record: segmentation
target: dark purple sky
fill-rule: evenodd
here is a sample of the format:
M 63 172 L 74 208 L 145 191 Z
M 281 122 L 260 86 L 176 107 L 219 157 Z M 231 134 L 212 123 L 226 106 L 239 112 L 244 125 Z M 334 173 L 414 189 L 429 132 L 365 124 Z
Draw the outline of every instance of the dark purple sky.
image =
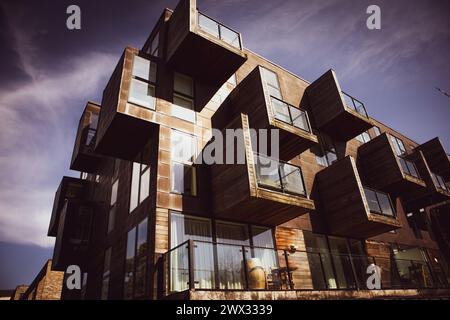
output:
M 174 8 L 177 0 L 159 1 L 130 0 L 124 1 L 2 0 L 0 4 L 0 252 L 0 289 L 13 287 L 19 283 L 28 283 L 50 255 L 53 239 L 45 237 L 54 195 L 61 176 L 77 174 L 68 170 L 77 124 L 86 100 L 99 101 L 103 88 L 125 46 L 141 47 L 164 7 Z M 199 9 L 242 33 L 245 46 L 310 81 L 314 80 L 329 68 L 335 69 L 343 89 L 365 102 L 370 115 L 421 143 L 438 135 L 446 148 L 450 152 L 450 99 L 437 91 L 434 86 L 450 92 L 450 2 L 446 0 L 397 1 L 359 0 L 322 1 L 276 0 L 198 0 Z M 66 8 L 71 4 L 79 4 L 82 14 L 82 31 L 70 31 L 66 29 Z M 377 32 L 366 29 L 366 7 L 374 3 L 381 7 L 382 29 Z M 26 256 L 30 257 L 28 263 L 23 262 Z

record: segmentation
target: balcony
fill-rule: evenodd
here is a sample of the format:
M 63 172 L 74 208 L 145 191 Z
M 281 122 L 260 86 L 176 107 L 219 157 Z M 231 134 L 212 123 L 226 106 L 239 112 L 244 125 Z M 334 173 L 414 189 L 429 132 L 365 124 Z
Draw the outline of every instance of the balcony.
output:
M 422 189 L 418 189 L 410 193 L 403 196 L 403 202 L 408 212 L 416 211 L 422 208 L 449 200 L 450 200 L 450 190 L 446 184 L 443 177 L 431 171 L 427 161 L 424 156 L 423 152 L 416 148 L 413 152 L 405 156 L 405 160 L 416 165 L 413 167 L 407 164 L 402 166 L 403 170 L 411 173 L 409 174 L 414 174 L 414 168 L 416 171 L 418 177 L 419 175 L 426 184 L 426 188 Z
M 450 182 L 450 161 L 449 157 L 444 148 L 439 138 L 435 138 L 418 146 L 416 149 L 422 151 L 425 158 L 431 171 L 441 176 L 445 182 Z
M 97 133 L 98 118 L 100 111 L 100 105 L 88 101 L 79 123 L 78 129 L 73 152 L 70 169 L 90 173 L 95 173 L 101 161 L 101 157 L 94 152 L 96 131 Z
M 334 137 L 338 137 L 343 140 L 347 141 L 366 131 L 373 126 L 371 121 L 367 114 L 364 103 L 342 91 L 339 84 L 336 76 L 334 70 L 329 70 L 319 78 L 308 86 L 306 90 L 310 105 L 311 115 L 314 119 L 316 127 Z
M 157 137 L 159 126 L 157 121 L 155 89 L 156 75 L 156 63 L 150 58 L 145 58 L 138 56 L 138 49 L 126 48 L 107 85 L 103 93 L 102 104 L 96 136 L 95 153 L 131 161 L 151 139 Z
M 406 155 L 398 156 L 395 150 L 389 135 L 385 133 L 360 146 L 358 150 L 358 159 L 361 165 L 367 185 L 373 188 L 387 192 L 394 196 L 405 196 L 419 192 L 425 191 L 426 185 L 419 173 L 417 169 L 416 163 Z M 417 165 L 421 165 L 420 160 Z
M 323 208 L 329 229 L 332 234 L 356 238 L 367 238 L 399 228 L 401 225 L 396 216 L 395 209 L 390 199 L 389 195 L 383 192 L 363 186 L 353 157 L 349 156 L 335 162 L 330 166 L 324 169 L 317 174 L 320 198 L 323 204 Z
M 315 209 L 314 201 L 308 198 L 308 190 L 304 182 L 301 168 L 297 166 L 253 152 L 251 144 L 247 116 L 242 115 L 243 136 L 237 139 L 245 142 L 234 150 L 242 150 L 246 156 L 243 162 L 235 164 L 214 164 L 210 166 L 213 214 L 218 218 L 236 220 L 249 223 L 257 223 L 270 226 L 274 226 L 290 220 Z
M 51 218 L 48 231 L 48 235 L 53 237 L 57 236 L 58 227 L 60 218 L 60 212 L 64 205 L 66 199 L 71 200 L 81 200 L 86 198 L 87 194 L 87 181 L 76 178 L 64 176 L 55 194 Z
M 380 290 L 403 289 L 447 288 L 448 284 L 435 282 L 436 274 L 428 261 L 415 259 L 386 258 L 351 254 L 340 254 L 331 252 L 305 251 L 296 250 L 292 251 L 261 247 L 192 240 L 188 240 L 165 253 L 159 261 L 161 268 L 160 278 L 162 285 L 160 294 L 164 297 L 190 298 L 191 294 L 200 294 L 204 290 L 210 296 L 224 297 L 221 293 L 226 292 L 226 299 L 239 299 L 244 291 L 251 291 L 251 297 L 258 296 L 257 291 L 262 291 L 267 296 L 278 291 L 309 290 L 368 290 L 367 283 L 367 271 L 369 266 L 379 266 L 381 273 Z
M 308 149 L 318 144 L 318 140 L 317 136 L 313 134 L 307 111 L 301 108 L 293 106 L 286 102 L 270 94 L 264 79 L 262 67 L 257 66 L 231 93 L 212 118 L 212 127 L 222 129 L 242 113 L 248 115 L 250 128 L 257 130 L 260 129 L 279 129 L 279 158 L 286 161 L 291 159 Z
M 66 271 L 67 266 L 72 265 L 84 266 L 86 251 L 87 253 L 91 233 L 92 223 L 94 210 L 92 204 L 83 203 L 78 201 L 70 200 L 66 199 L 60 213 L 60 217 L 59 222 L 53 255 L 53 261 L 52 270 Z
M 238 69 L 246 60 L 247 56 L 244 52 L 242 42 L 241 35 L 237 32 L 201 12 L 197 11 L 196 0 L 181 0 L 170 18 L 167 37 L 167 49 L 166 60 L 176 71 L 193 77 L 198 83 L 202 83 L 213 89 L 210 93 L 214 94 Z

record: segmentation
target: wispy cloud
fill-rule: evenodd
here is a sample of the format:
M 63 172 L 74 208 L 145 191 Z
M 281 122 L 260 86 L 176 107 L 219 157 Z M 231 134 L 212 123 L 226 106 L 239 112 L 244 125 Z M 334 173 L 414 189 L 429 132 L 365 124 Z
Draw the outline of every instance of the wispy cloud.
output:
M 53 70 L 40 70 L 34 67 L 33 61 L 37 61 L 42 53 L 33 42 L 33 38 L 24 34 L 25 32 L 16 26 L 10 26 L 14 31 L 14 48 L 19 55 L 19 61 L 23 71 L 30 75 L 30 80 L 12 89 L 0 90 L 0 167 L 2 171 L 2 178 L 0 182 L 0 242 L 30 243 L 42 246 L 51 246 L 54 240 L 46 237 L 54 196 L 59 179 L 67 172 L 75 134 L 75 130 L 83 105 L 87 100 L 101 92 L 117 58 L 108 54 L 91 52 L 83 56 L 68 58 L 65 64 Z

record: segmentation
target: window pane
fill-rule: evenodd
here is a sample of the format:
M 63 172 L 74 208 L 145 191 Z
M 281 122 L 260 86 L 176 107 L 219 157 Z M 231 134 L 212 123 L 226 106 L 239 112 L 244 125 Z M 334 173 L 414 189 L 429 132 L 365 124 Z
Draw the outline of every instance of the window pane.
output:
M 134 228 L 128 232 L 127 238 L 127 242 L 126 259 L 125 264 L 124 287 L 124 299 L 131 299 L 132 297 L 133 288 L 134 268 L 135 247 L 136 233 L 136 228 Z
M 99 116 L 98 114 L 90 113 L 89 122 L 89 128 L 95 130 L 97 129 L 98 122 Z
M 291 124 L 291 122 L 288 105 L 285 103 L 277 99 L 273 98 L 271 98 L 272 105 L 275 117 L 277 119 L 287 123 Z
M 216 224 L 217 242 L 222 243 L 242 245 L 250 245 L 250 242 L 248 232 L 247 225 L 242 224 L 217 221 Z
M 366 197 L 369 207 L 370 211 L 377 213 L 382 213 L 381 209 L 379 205 L 378 200 L 374 191 L 369 189 L 364 189 Z
M 304 130 L 310 132 L 310 128 L 308 122 L 306 112 L 296 108 L 290 107 L 290 109 L 293 125 L 296 127 Z
M 191 135 L 182 133 L 176 130 L 171 130 L 171 146 L 172 152 L 171 156 L 173 160 L 188 162 L 193 162 L 196 152 L 196 147 L 197 143 L 196 141 L 196 137 Z
M 368 132 L 363 132 L 362 134 L 363 140 L 363 142 L 369 142 L 370 140 L 370 134 L 369 136 Z
M 141 203 L 149 196 L 150 178 L 150 169 L 148 169 L 142 174 L 141 178 L 140 195 L 140 203 Z
M 142 81 L 136 79 L 132 79 L 130 87 L 129 100 L 131 102 L 150 109 L 155 110 L 155 90 L 154 86 L 146 83 Z
M 194 97 L 194 94 L 193 81 L 190 77 L 176 73 L 174 75 L 174 92 L 180 93 L 190 97 Z
M 137 248 L 137 253 L 138 255 L 147 253 L 146 252 L 147 234 L 147 218 L 140 223 L 139 222 L 138 229 Z
M 283 187 L 285 191 L 290 192 L 297 194 L 304 195 L 305 193 L 301 172 L 299 168 L 295 166 L 290 165 L 286 163 L 287 164 L 282 164 L 280 168 L 282 180 Z
M 111 258 L 112 248 L 110 247 L 105 251 L 104 268 L 104 274 L 110 272 L 110 266 Z
M 139 200 L 138 196 L 139 192 L 139 187 L 140 167 L 140 163 L 133 162 L 132 177 L 131 185 L 130 200 L 130 212 L 132 212 L 138 205 Z
M 379 127 L 375 126 L 373 128 L 376 136 L 382 135 L 381 134 L 381 132 Z
M 405 161 L 407 165 L 408 169 L 410 173 L 410 175 L 411 175 L 417 178 L 419 177 L 415 167 L 414 163 L 410 161 Z
M 252 234 L 253 245 L 257 247 L 270 248 L 274 248 L 272 229 L 271 228 L 256 226 L 251 226 Z
M 189 165 L 185 165 L 180 163 L 172 162 L 172 191 L 179 193 L 192 195 L 196 195 L 196 187 L 195 168 Z
M 112 187 L 111 196 L 110 204 L 111 206 L 115 204 L 117 200 L 118 184 L 119 180 L 117 180 L 113 183 Z
M 276 73 L 265 68 L 262 68 L 263 76 L 267 84 L 275 88 L 279 89 L 278 78 Z
M 156 82 L 156 64 L 152 62 L 151 61 L 138 56 L 134 56 L 132 75 L 139 78 L 153 82 Z
M 281 182 L 280 180 L 278 162 L 269 158 L 261 156 L 255 156 L 255 160 L 257 179 L 258 185 L 276 189 L 281 190 Z
M 225 27 L 221 26 L 220 27 L 221 39 L 231 45 L 237 48 L 240 48 L 240 45 L 239 34 Z
M 170 241 L 171 249 L 190 239 L 194 240 L 205 241 L 212 241 L 211 223 L 210 219 L 186 215 L 179 213 L 175 212 L 171 212 L 170 217 L 171 224 L 170 227 L 171 234 L 170 235 Z
M 159 36 L 159 31 L 155 36 L 153 40 L 152 41 L 150 49 L 150 54 L 156 56 L 158 56 Z
M 378 198 L 380 207 L 382 213 L 387 215 L 394 216 L 394 214 L 393 209 L 389 200 L 389 196 L 387 194 L 379 193 L 381 192 L 377 193 Z
M 237 84 L 236 75 L 237 74 L 233 74 L 227 81 L 229 83 L 233 85 L 236 85 Z
M 107 232 L 109 233 L 114 229 L 115 221 L 116 210 L 117 206 L 113 206 L 110 210 L 109 212 L 108 221 L 108 225 Z
M 216 22 L 201 14 L 199 14 L 198 17 L 198 25 L 203 29 L 212 35 L 218 38 L 219 38 L 219 32 L 218 25 Z
M 172 116 L 191 122 L 195 123 L 196 116 L 195 111 L 192 110 L 193 106 L 193 104 L 192 100 L 184 99 L 185 98 L 174 97 L 172 106 L 171 108 L 171 112 Z

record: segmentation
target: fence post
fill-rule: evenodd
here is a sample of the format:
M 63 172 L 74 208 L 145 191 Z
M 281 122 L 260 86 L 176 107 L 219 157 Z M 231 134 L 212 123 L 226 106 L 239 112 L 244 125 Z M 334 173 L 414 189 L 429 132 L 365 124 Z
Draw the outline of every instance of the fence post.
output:
M 189 275 L 189 288 L 190 290 L 195 289 L 194 270 L 194 242 L 191 238 L 189 241 L 188 239 L 188 265 L 189 271 L 188 269 Z

